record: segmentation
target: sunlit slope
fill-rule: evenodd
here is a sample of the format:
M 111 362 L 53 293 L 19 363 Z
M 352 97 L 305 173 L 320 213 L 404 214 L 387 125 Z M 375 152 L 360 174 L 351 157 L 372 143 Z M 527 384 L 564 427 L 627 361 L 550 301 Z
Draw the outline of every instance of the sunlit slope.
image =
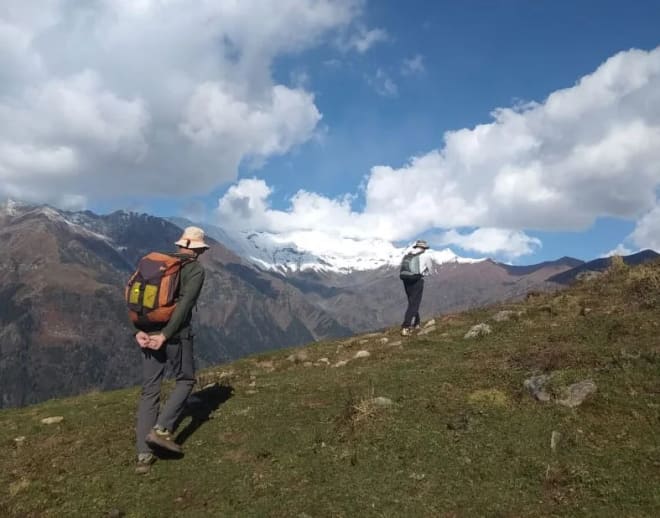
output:
M 5 516 L 469 516 L 657 516 L 660 509 L 660 322 L 660 264 L 630 268 L 616 262 L 605 275 L 559 293 L 532 297 L 525 301 L 439 318 L 419 336 L 402 340 L 397 329 L 253 357 L 200 374 L 200 390 L 179 430 L 184 441 L 185 458 L 157 461 L 149 475 L 134 475 L 133 428 L 137 389 L 87 395 L 0 413 L 4 447 L 0 451 L 0 515 Z M 580 382 L 590 382 L 593 389 L 581 402 L 570 398 L 569 388 Z M 536 400 L 523 384 L 530 379 L 545 379 Z M 488 324 L 491 333 L 465 339 L 473 325 Z M 62 416 L 61 423 L 45 425 L 42 418 Z

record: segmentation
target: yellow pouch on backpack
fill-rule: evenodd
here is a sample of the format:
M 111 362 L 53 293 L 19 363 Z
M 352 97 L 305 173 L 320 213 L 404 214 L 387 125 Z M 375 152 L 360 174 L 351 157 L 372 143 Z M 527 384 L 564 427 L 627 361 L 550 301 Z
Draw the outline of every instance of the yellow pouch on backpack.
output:
M 143 307 L 151 309 L 155 307 L 157 302 L 158 286 L 146 284 L 144 292 L 143 304 L 142 302 Z

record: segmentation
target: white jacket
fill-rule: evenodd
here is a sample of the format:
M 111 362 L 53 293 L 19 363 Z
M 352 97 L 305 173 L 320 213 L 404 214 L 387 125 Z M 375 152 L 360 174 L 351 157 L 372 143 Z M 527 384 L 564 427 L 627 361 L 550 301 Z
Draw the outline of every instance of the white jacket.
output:
M 421 254 L 419 258 L 420 264 L 420 271 L 423 276 L 428 276 L 431 272 L 431 267 L 432 267 L 430 254 L 425 253 L 427 249 L 421 248 L 417 248 L 413 246 L 409 246 L 404 252 L 404 256 L 411 253 L 416 255 Z

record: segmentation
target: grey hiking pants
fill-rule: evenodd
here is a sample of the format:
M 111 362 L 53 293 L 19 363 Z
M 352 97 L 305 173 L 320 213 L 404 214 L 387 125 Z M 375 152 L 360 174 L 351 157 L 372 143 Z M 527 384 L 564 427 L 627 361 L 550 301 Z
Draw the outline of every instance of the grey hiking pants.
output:
M 172 432 L 184 410 L 186 401 L 192 390 L 195 383 L 193 356 L 193 340 L 189 332 L 183 332 L 180 341 L 167 342 L 157 351 L 146 349 L 141 349 L 143 360 L 143 379 L 142 390 L 137 415 L 136 438 L 136 448 L 138 453 L 145 453 L 152 451 L 145 441 L 145 437 L 154 426 L 158 425 Z M 171 367 L 172 373 L 176 381 L 173 391 L 159 413 L 161 385 L 168 361 Z

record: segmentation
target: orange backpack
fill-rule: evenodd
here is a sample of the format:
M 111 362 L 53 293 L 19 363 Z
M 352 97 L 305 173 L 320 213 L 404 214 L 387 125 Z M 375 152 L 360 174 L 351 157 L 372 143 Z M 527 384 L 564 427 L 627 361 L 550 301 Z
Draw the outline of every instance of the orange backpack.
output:
M 128 306 L 130 319 L 138 327 L 149 327 L 154 324 L 164 324 L 169 321 L 174 311 L 179 290 L 180 274 L 182 267 L 191 261 L 152 251 L 139 261 L 137 269 L 130 278 L 125 289 L 125 298 Z

